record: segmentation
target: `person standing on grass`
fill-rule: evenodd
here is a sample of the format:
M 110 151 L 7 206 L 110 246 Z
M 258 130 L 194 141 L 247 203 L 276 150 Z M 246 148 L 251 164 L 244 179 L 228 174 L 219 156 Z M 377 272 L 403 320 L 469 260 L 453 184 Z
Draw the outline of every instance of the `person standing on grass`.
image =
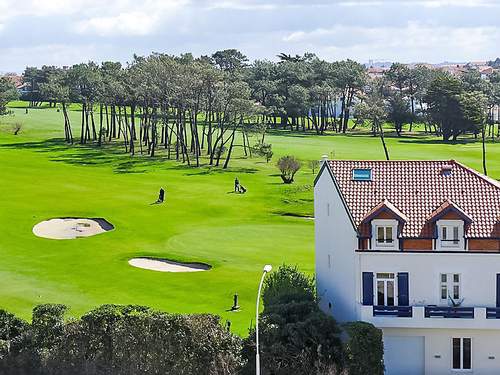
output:
M 236 177 L 234 181 L 234 192 L 240 192 L 240 184 L 238 178 Z

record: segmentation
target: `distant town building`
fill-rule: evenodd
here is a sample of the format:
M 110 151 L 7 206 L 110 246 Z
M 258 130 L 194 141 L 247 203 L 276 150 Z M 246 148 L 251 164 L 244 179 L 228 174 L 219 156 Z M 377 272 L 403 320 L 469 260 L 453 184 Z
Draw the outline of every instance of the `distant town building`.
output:
M 27 93 L 28 93 L 28 85 L 25 83 L 23 83 L 23 78 L 22 76 L 15 73 L 6 73 L 3 77 L 7 78 L 12 81 L 12 82 L 16 87 L 20 95 Z

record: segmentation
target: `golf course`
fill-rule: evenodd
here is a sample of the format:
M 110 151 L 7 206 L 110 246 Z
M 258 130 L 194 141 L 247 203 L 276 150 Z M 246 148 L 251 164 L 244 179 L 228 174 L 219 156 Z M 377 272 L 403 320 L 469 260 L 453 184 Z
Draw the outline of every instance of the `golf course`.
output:
M 131 158 L 116 142 L 102 145 L 68 145 L 64 140 L 62 113 L 46 106 L 25 112 L 23 101 L 10 104 L 13 114 L 0 118 L 0 300 L 0 307 L 29 320 L 33 306 L 44 303 L 61 303 L 70 307 L 70 315 L 77 316 L 101 304 L 136 304 L 176 313 L 214 313 L 231 322 L 231 330 L 244 336 L 254 321 L 256 293 L 263 266 L 268 263 L 276 267 L 283 263 L 298 265 L 301 270 L 312 275 L 314 271 L 313 173 L 308 161 L 319 160 L 323 154 L 336 159 L 385 159 L 380 138 L 371 136 L 368 129 L 361 128 L 347 135 L 328 133 L 322 136 L 275 130 L 266 134 L 266 141 L 272 145 L 273 157 L 268 163 L 263 157 L 244 156 L 243 147 L 236 147 L 228 169 L 211 167 L 203 163 L 199 169 L 168 159 L 159 151 L 155 157 L 137 154 Z M 420 126 L 398 138 L 388 125 L 385 139 L 391 159 L 455 159 L 482 172 L 481 140 L 466 135 L 455 142 L 444 143 L 440 138 L 424 134 Z M 90 237 L 58 240 L 35 236 L 32 229 L 41 222 L 57 218 L 103 218 L 114 228 Z M 133 267 L 128 262 L 134 258 L 156 258 L 185 263 L 197 263 L 211 266 L 202 272 L 161 272 Z M 275 161 L 283 155 L 293 155 L 303 162 L 293 184 L 283 185 Z M 488 140 L 486 145 L 488 176 L 500 179 L 500 145 Z M 72 106 L 69 112 L 72 122 L 78 124 L 80 113 L 78 106 Z M 244 194 L 233 193 L 235 177 L 248 191 Z M 165 203 L 154 205 L 161 187 L 165 189 Z M 239 296 L 240 310 L 230 311 L 235 293 Z M 234 143 L 242 144 L 239 133 Z M 13 135 L 17 123 L 21 130 Z M 80 136 L 75 125 L 75 137 Z

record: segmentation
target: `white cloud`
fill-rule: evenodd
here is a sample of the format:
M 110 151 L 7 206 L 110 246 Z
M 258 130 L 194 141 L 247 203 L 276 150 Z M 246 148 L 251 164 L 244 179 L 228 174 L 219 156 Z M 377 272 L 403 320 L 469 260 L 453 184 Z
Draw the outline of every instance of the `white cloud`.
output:
M 245 10 L 273 10 L 277 8 L 276 4 L 265 3 L 261 3 L 246 1 L 230 0 L 232 1 L 217 1 L 209 2 L 207 9 L 213 10 L 222 9 Z
M 364 7 L 388 5 L 403 6 L 422 6 L 428 8 L 453 7 L 471 7 L 475 8 L 484 7 L 499 7 L 500 5 L 497 1 L 493 0 L 408 0 L 404 1 L 398 0 L 349 0 L 345 1 L 340 1 L 339 5 L 346 7 Z
M 462 60 L 473 59 L 482 59 L 496 52 L 496 47 L 500 42 L 500 27 L 461 27 L 457 28 L 413 22 L 409 22 L 405 27 L 372 27 L 350 26 L 338 26 L 331 28 L 320 28 L 309 32 L 299 31 L 287 34 L 283 37 L 283 41 L 289 44 L 299 45 L 306 49 L 310 47 L 320 51 L 326 51 L 328 55 L 344 58 L 354 56 L 358 59 L 364 60 L 373 59 L 399 59 L 407 61 L 438 61 L 454 59 Z
M 154 14 L 148 14 L 141 12 L 130 12 L 128 13 L 122 13 L 115 16 L 103 17 L 94 17 L 81 21 L 76 24 L 75 29 L 77 32 L 82 34 L 91 33 L 102 36 L 123 35 L 148 35 L 155 29 L 160 18 Z
M 189 0 L 148 0 L 143 2 L 140 7 L 132 6 L 128 0 L 115 0 L 115 6 L 105 6 L 111 8 L 114 13 L 106 15 L 106 12 L 100 12 L 96 15 L 83 19 L 76 23 L 74 30 L 81 34 L 95 34 L 101 36 L 128 35 L 134 35 L 141 36 L 148 35 L 155 31 L 162 23 L 168 22 L 185 6 L 189 4 Z
M 0 21 L 6 22 L 10 20 L 24 16 L 39 17 L 54 17 L 66 15 L 72 15 L 79 16 L 74 29 L 80 33 L 92 33 L 103 36 L 119 34 L 126 35 L 146 35 L 155 29 L 160 20 L 164 21 L 170 19 L 179 10 L 190 3 L 190 0 L 144 0 L 139 3 L 132 0 L 70 0 L 23 0 L 23 5 L 19 6 L 19 0 L 0 0 Z

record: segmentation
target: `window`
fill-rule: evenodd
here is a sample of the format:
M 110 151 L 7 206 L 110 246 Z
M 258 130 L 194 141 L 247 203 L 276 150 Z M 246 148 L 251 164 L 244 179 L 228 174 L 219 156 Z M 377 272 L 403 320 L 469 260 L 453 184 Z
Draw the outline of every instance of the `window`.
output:
M 372 220 L 372 249 L 378 250 L 389 249 L 395 249 L 397 244 L 397 228 L 398 224 L 396 220 L 379 220 Z
M 376 304 L 380 306 L 395 306 L 395 273 L 376 273 L 376 281 L 377 299 Z
M 372 170 L 370 169 L 353 169 L 353 180 L 358 181 L 371 181 L 372 179 Z
M 437 222 L 438 234 L 438 248 L 442 250 L 464 250 L 464 230 L 463 221 L 459 220 L 440 220 Z
M 471 361 L 471 338 L 452 338 L 452 370 L 472 370 Z
M 459 226 L 457 225 L 444 225 L 442 226 L 441 227 L 441 236 L 442 246 L 445 247 L 458 247 L 459 243 Z
M 388 246 L 392 246 L 394 240 L 393 237 L 393 227 L 391 226 L 377 226 L 377 245 L 379 246 L 383 246 L 387 244 Z
M 459 303 L 461 298 L 460 281 L 460 274 L 440 274 L 440 299 L 442 304 L 450 304 Z

